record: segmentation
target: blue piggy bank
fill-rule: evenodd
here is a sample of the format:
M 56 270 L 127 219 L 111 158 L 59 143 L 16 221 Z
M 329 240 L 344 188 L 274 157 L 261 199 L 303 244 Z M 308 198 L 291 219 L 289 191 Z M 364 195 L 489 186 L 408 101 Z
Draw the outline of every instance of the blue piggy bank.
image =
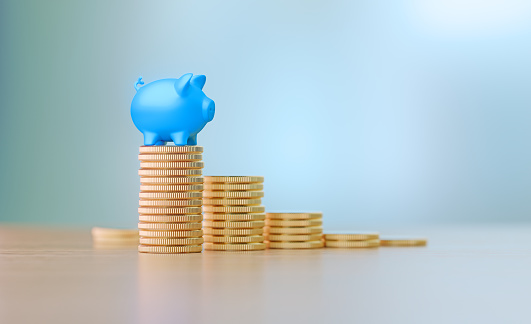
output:
M 163 79 L 155 81 L 140 87 L 143 83 L 141 76 L 135 84 L 136 93 L 131 104 L 131 116 L 134 124 L 144 136 L 144 145 L 162 145 L 171 140 L 177 145 L 197 145 L 197 134 L 203 129 L 205 125 L 213 119 L 215 112 L 215 102 L 205 95 L 202 89 L 207 79 L 204 75 L 195 75 L 189 73 L 182 76 L 178 79 Z

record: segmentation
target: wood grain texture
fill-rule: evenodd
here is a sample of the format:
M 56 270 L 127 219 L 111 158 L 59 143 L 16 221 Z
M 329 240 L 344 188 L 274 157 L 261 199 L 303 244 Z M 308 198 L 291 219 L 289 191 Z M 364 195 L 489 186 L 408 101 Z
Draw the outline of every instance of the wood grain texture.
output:
M 138 254 L 136 246 L 93 246 L 89 230 L 61 230 L 7 226 L 0 226 L 0 323 L 287 323 L 530 323 L 531 317 L 528 306 L 531 295 L 531 226 L 453 227 L 417 230 L 413 233 L 405 231 L 381 231 L 382 234 L 414 234 L 429 237 L 429 247 L 411 248 L 289 250 L 273 250 L 249 252 L 207 252 L 182 255 L 162 255 Z

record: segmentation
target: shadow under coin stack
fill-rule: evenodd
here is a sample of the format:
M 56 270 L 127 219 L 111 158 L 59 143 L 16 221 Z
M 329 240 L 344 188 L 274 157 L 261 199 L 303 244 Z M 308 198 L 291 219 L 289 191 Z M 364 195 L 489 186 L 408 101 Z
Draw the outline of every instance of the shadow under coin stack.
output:
M 380 246 L 379 233 L 375 232 L 344 232 L 342 233 L 330 233 L 324 234 L 325 244 L 326 248 L 372 248 Z
M 254 176 L 206 176 L 203 193 L 204 229 L 205 250 L 228 251 L 251 251 L 262 250 L 266 249 L 263 233 L 265 214 L 265 208 L 261 204 L 261 199 L 264 195 L 263 190 L 264 177 Z
M 139 175 L 141 176 L 140 181 L 139 222 L 138 226 L 140 239 L 139 252 L 158 253 L 182 253 L 201 252 L 203 240 L 202 223 L 202 195 L 203 185 L 202 170 L 203 166 L 202 157 L 203 148 L 199 146 L 141 146 L 139 155 L 140 165 Z
M 266 220 L 265 235 L 269 249 L 307 249 L 322 248 L 324 245 L 322 238 L 323 229 L 322 226 L 322 213 L 317 212 L 313 213 L 266 213 Z

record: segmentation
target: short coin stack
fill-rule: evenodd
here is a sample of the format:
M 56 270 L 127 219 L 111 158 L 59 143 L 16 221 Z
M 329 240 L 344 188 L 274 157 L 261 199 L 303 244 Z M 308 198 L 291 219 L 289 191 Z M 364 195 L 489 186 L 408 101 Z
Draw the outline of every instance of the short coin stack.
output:
M 202 195 L 203 185 L 202 170 L 203 166 L 202 157 L 203 148 L 199 146 L 162 146 L 141 146 L 139 155 L 140 165 L 139 175 L 141 176 L 140 197 L 138 212 L 140 221 L 138 225 L 140 237 L 138 251 L 152 253 L 180 253 L 201 252 L 203 240 L 202 235 Z
M 263 233 L 265 214 L 265 208 L 261 204 L 261 199 L 264 195 L 263 190 L 263 184 L 264 178 L 259 176 L 206 176 L 203 194 L 204 230 L 205 250 L 228 251 L 251 251 L 262 250 L 266 249 Z
M 379 233 L 375 232 L 339 232 L 337 233 L 328 233 L 324 234 L 325 244 L 326 247 L 337 248 L 367 248 L 378 247 L 380 246 Z
M 268 247 L 272 249 L 307 249 L 322 248 L 323 244 L 322 235 L 323 231 L 322 224 L 322 212 L 313 212 L 311 213 L 266 213 L 266 222 L 265 233 Z

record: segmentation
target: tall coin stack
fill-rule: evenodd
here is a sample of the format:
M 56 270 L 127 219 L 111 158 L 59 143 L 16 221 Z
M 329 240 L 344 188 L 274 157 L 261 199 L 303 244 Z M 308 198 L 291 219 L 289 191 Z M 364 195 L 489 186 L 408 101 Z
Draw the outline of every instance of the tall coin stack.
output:
M 323 230 L 322 225 L 322 213 L 317 212 L 313 213 L 266 213 L 266 223 L 265 232 L 266 242 L 269 248 L 274 249 L 305 249 L 322 248 L 324 245 L 322 237 Z
M 139 155 L 140 165 L 139 175 L 141 176 L 140 181 L 139 222 L 138 226 L 140 239 L 139 252 L 158 253 L 182 253 L 201 252 L 203 240 L 202 223 L 202 195 L 203 185 L 202 170 L 203 166 L 202 157 L 203 148 L 199 146 L 141 146 Z
M 261 204 L 261 199 L 264 195 L 263 190 L 264 177 L 254 176 L 206 176 L 203 193 L 204 229 L 205 250 L 230 251 L 250 251 L 263 250 L 267 247 L 264 242 L 263 230 L 265 215 L 265 208 Z

